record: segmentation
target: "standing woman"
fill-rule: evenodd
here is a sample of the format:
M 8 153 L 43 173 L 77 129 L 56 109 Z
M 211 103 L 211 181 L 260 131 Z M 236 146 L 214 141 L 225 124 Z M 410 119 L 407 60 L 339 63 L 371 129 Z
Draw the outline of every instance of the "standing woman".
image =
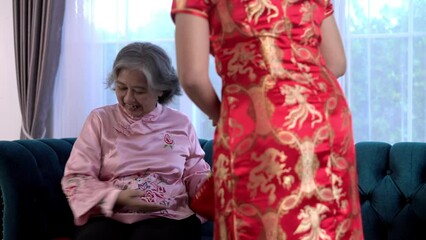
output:
M 238 1 L 234 0 L 174 0 L 172 10 L 172 16 L 176 25 L 176 47 L 179 80 L 187 94 L 202 111 L 210 117 L 216 126 L 214 152 L 215 214 L 215 239 L 363 239 L 363 235 L 357 184 L 357 175 L 351 114 L 343 92 L 336 79 L 345 73 L 346 64 L 343 46 L 335 21 L 331 2 L 327 0 Z M 208 76 L 208 66 L 209 52 L 215 57 L 216 69 L 222 80 L 222 102 L 216 95 Z

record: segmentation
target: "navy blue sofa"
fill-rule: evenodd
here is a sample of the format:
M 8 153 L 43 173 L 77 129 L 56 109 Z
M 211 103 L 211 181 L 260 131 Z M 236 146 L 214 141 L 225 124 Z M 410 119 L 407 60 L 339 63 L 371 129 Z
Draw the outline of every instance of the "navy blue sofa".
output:
M 63 139 L 44 139 L 30 140 L 0 141 L 0 180 L 2 212 L 2 218 L 0 223 L 2 228 L 0 239 L 8 240 L 51 239 L 66 239 L 71 236 L 74 228 L 72 214 L 60 186 L 60 181 L 75 138 L 65 138 Z M 361 202 L 364 231 L 366 240 L 409 240 L 426 239 L 426 143 L 397 143 L 392 145 L 381 142 L 361 142 L 356 144 L 359 180 L 359 190 Z M 212 147 L 212 140 L 199 139 L 206 153 L 206 159 L 211 165 Z M 212 239 L 213 224 L 208 222 L 203 225 L 203 240 Z

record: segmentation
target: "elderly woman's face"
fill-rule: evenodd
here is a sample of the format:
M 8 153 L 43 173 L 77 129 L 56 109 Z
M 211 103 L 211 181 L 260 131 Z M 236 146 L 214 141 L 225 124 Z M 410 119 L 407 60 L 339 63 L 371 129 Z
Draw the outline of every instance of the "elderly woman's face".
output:
M 148 85 L 147 81 L 145 77 L 140 71 L 134 70 L 122 69 L 119 73 L 116 80 L 115 85 L 115 92 L 119 103 L 131 117 L 141 117 L 146 114 L 150 112 L 155 108 L 158 101 L 158 97 L 161 96 L 161 93 L 151 90 Z

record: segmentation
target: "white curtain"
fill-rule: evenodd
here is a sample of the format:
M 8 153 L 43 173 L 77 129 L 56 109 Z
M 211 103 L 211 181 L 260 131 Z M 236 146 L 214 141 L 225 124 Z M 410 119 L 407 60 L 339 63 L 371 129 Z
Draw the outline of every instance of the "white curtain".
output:
M 62 53 L 60 59 L 60 63 L 55 86 L 53 116 L 53 127 L 52 131 L 53 137 L 75 137 L 78 135 L 86 117 L 91 109 L 104 105 L 108 102 L 108 93 L 103 84 L 105 82 L 108 71 L 104 63 L 105 59 L 102 31 L 97 28 L 94 7 L 90 1 L 78 0 L 80 1 L 66 1 L 66 8 L 63 28 Z
M 426 45 L 426 11 L 423 0 L 396 0 L 388 1 L 366 0 L 334 0 L 335 15 L 343 38 L 348 61 L 347 73 L 339 80 L 345 92 L 352 110 L 356 142 L 369 140 L 390 142 L 407 141 L 426 141 Z M 133 41 L 150 41 L 164 48 L 175 63 L 174 36 L 174 26 L 170 17 L 171 0 L 142 1 L 138 0 L 68 0 L 67 4 L 64 23 L 62 53 L 59 72 L 55 89 L 52 131 L 53 137 L 76 137 L 89 111 L 96 107 L 117 102 L 114 93 L 105 87 L 104 83 L 112 65 L 116 53 L 126 44 Z M 182 96 L 171 106 L 185 113 L 191 118 L 199 137 L 212 139 L 214 130 L 210 122 L 186 96 Z M 215 72 L 214 64 L 211 60 L 211 77 L 218 94 L 221 82 Z
M 103 105 L 116 103 L 114 91 L 105 88 L 105 81 L 111 69 L 114 58 L 120 49 L 125 45 L 134 41 L 148 41 L 158 45 L 165 49 L 175 65 L 174 25 L 170 16 L 171 0 L 142 1 L 136 0 L 71 0 L 66 2 L 66 9 L 63 32 L 63 49 L 55 87 L 54 104 L 52 115 L 52 137 L 58 138 L 65 137 L 77 137 L 85 119 L 91 110 Z M 170 106 L 183 112 L 189 116 L 195 127 L 199 137 L 212 139 L 214 130 L 206 116 L 185 96 L 180 96 Z M 212 60 L 211 78 L 216 82 L 216 90 L 220 89 L 220 80 L 215 73 Z

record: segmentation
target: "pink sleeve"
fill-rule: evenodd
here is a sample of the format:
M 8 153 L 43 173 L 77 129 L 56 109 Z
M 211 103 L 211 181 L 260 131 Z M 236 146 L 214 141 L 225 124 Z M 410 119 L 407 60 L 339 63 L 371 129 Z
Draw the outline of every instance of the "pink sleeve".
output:
M 185 169 L 183 175 L 183 179 L 185 183 L 189 196 L 189 197 L 193 197 L 197 191 L 202 182 L 207 178 L 210 173 L 210 165 L 204 160 L 205 152 L 201 147 L 197 136 L 196 135 L 195 131 L 191 125 L 189 132 L 189 140 L 191 145 L 190 148 L 190 154 L 185 164 Z
M 332 4 L 331 0 L 327 0 L 326 2 L 324 15 L 326 16 L 324 17 L 327 17 L 333 14 L 334 12 L 333 4 Z
M 208 18 L 209 6 L 208 0 L 173 0 L 171 12 L 171 15 L 174 22 L 175 15 L 178 13 L 186 13 L 196 15 L 201 17 Z
M 64 177 L 62 179 L 62 188 L 67 198 L 74 216 L 76 226 L 86 223 L 91 214 L 102 214 L 107 216 L 111 216 L 114 205 L 119 193 L 121 190 L 114 187 L 111 182 L 102 181 L 98 179 L 101 163 L 101 132 L 100 130 L 102 121 L 93 111 L 88 117 L 83 127 L 81 132 L 74 145 L 65 167 Z

